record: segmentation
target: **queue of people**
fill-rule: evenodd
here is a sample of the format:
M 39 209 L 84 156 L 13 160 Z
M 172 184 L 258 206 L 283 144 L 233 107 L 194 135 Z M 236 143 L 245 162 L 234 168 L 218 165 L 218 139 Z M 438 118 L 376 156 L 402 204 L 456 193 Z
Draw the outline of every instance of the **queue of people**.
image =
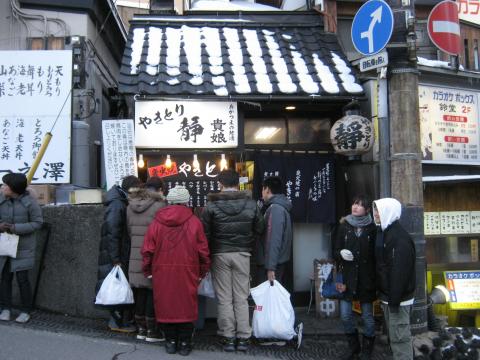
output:
M 138 339 L 153 342 L 165 341 L 166 353 L 186 355 L 191 353 L 194 324 L 198 317 L 198 284 L 210 271 L 218 303 L 217 314 L 218 335 L 222 338 L 224 352 L 247 351 L 252 333 L 248 307 L 251 256 L 256 253 L 257 281 L 284 281 L 285 268 L 291 256 L 293 232 L 290 214 L 291 204 L 283 193 L 284 186 L 279 177 L 266 178 L 262 184 L 263 208 L 258 208 L 249 191 L 239 191 L 239 174 L 230 169 L 219 173 L 220 193 L 209 194 L 207 205 L 198 218 L 188 206 L 190 195 L 186 188 L 178 185 L 168 191 L 166 197 L 163 181 L 153 176 L 144 184 L 134 176 L 124 178 L 121 185 L 112 187 L 106 197 L 98 263 L 97 292 L 106 277 L 115 266 L 120 266 L 129 279 L 135 300 L 133 306 L 120 305 L 106 306 L 110 313 L 109 328 L 114 331 L 135 332 Z M 396 199 L 386 198 L 371 202 L 365 194 L 353 198 L 350 214 L 341 219 L 334 241 L 333 252 L 338 270 L 343 276 L 343 281 L 335 286 L 341 294 L 340 313 L 348 343 L 343 359 L 371 359 L 375 341 L 374 300 L 380 300 L 394 360 L 413 359 L 412 339 L 410 332 L 410 314 L 415 294 L 415 246 L 410 236 L 400 224 L 401 205 Z M 21 311 L 15 321 L 22 323 L 29 322 L 33 298 L 27 272 L 34 267 L 35 251 L 35 232 L 41 228 L 43 221 L 41 208 L 27 189 L 27 180 L 24 174 L 6 174 L 4 178 L 0 196 L 0 235 L 7 234 L 17 240 L 16 256 L 0 255 L 0 321 L 11 321 L 13 277 L 17 278 L 22 304 Z M 359 301 L 364 326 L 360 337 L 352 311 L 352 301 Z

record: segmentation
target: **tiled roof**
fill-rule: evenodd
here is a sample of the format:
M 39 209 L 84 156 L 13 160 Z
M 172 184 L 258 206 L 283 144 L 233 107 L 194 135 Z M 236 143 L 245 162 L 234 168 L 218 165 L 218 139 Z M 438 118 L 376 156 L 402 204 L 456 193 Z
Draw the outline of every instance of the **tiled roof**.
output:
M 363 93 L 352 68 L 342 52 L 335 35 L 324 32 L 321 17 L 316 14 L 286 14 L 271 13 L 267 15 L 245 16 L 233 14 L 228 17 L 190 16 L 150 16 L 136 17 L 131 25 L 126 49 L 123 57 L 120 78 L 120 92 L 132 94 L 178 95 L 200 96 L 209 95 L 221 97 L 255 97 L 276 96 L 329 98 L 333 96 L 349 97 Z

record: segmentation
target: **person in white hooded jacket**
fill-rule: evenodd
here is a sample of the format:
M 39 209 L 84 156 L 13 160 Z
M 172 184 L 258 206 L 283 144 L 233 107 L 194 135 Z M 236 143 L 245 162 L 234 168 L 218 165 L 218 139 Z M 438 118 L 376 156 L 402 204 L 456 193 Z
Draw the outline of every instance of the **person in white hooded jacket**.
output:
M 375 222 L 380 228 L 377 234 L 375 247 L 378 296 L 381 302 L 390 340 L 394 360 L 413 360 L 412 338 L 410 328 L 410 313 L 414 301 L 415 287 L 415 263 L 416 257 L 415 248 L 412 238 L 399 222 L 401 215 L 401 205 L 398 200 L 391 198 L 383 198 L 373 202 L 373 212 Z

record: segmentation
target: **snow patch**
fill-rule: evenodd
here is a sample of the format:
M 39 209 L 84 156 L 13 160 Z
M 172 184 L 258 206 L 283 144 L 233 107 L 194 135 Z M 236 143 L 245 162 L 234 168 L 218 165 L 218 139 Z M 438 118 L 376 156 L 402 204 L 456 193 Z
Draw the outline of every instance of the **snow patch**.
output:
M 143 47 L 144 40 L 145 30 L 144 28 L 135 28 L 133 31 L 133 39 L 131 47 L 132 49 L 130 66 L 131 68 L 131 74 L 136 74 L 138 66 L 140 63 Z

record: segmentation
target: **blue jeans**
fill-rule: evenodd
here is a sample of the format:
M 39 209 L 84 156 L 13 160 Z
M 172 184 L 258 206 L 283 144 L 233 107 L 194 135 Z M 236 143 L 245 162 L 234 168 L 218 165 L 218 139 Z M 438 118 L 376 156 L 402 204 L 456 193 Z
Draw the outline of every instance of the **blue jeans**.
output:
M 355 320 L 352 308 L 352 302 L 347 300 L 340 300 L 340 314 L 341 318 L 344 328 L 345 334 L 351 334 L 355 333 L 356 329 Z M 373 314 L 373 303 L 361 303 L 362 318 L 364 325 L 364 330 L 363 335 L 370 337 L 375 337 L 375 324 Z

